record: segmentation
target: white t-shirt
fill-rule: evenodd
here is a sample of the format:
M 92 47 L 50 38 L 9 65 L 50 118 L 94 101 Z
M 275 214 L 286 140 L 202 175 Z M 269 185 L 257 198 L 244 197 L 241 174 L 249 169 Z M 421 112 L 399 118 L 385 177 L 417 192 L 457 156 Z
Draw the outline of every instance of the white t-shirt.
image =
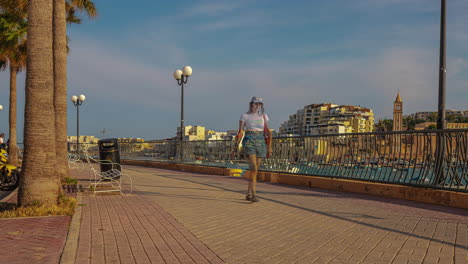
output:
M 241 115 L 240 120 L 241 121 L 245 123 L 244 129 L 248 131 L 263 131 L 264 127 L 265 121 L 268 122 L 269 120 L 268 116 L 265 114 L 262 115 L 245 113 Z

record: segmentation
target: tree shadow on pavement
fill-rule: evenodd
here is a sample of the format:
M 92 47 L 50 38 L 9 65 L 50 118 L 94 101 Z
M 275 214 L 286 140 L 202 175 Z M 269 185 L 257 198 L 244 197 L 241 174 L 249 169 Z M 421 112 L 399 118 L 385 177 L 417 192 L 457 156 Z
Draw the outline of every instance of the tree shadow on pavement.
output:
M 369 223 L 366 223 L 358 220 L 352 219 L 357 217 L 349 215 L 349 217 L 338 215 L 342 213 L 336 212 L 328 212 L 312 209 L 282 201 L 266 197 L 262 197 L 262 200 L 265 200 L 293 208 L 302 210 L 321 215 L 341 220 L 357 224 L 390 232 L 398 233 L 404 235 L 417 238 L 440 243 L 452 246 L 463 249 L 465 249 L 465 246 L 449 242 L 431 237 L 394 229 Z M 193 183 L 221 189 L 225 191 L 239 193 L 245 193 L 241 191 L 234 190 L 220 186 L 215 185 L 210 183 L 203 183 L 196 181 L 191 180 L 186 176 L 184 177 L 181 175 L 164 175 L 158 174 L 158 176 Z M 357 194 L 351 193 L 345 193 L 344 191 L 342 196 L 353 196 L 357 195 L 364 199 L 375 198 L 370 195 Z M 357 218 L 366 218 L 366 215 L 358 214 L 360 217 Z M 404 202 L 403 205 L 407 205 Z M 303 195 L 301 194 L 295 194 L 298 195 Z M 181 179 L 180 176 L 184 178 Z M 259 191 L 258 193 L 263 193 Z M 369 218 L 373 218 L 372 216 Z
M 178 189 L 187 189 L 194 190 L 207 191 L 211 191 L 222 192 L 223 190 L 208 189 L 200 188 L 196 188 L 182 187 L 178 187 L 163 185 L 157 185 L 158 188 Z M 143 187 L 155 187 L 155 185 L 136 185 L 134 186 Z
M 142 191 L 138 191 L 139 194 L 151 196 L 169 197 L 186 198 L 192 200 L 205 200 L 218 201 L 234 203 L 240 203 L 244 204 L 244 202 L 234 201 L 230 198 L 220 199 L 216 199 L 208 198 L 205 196 L 188 195 L 180 194 L 166 194 L 158 192 Z

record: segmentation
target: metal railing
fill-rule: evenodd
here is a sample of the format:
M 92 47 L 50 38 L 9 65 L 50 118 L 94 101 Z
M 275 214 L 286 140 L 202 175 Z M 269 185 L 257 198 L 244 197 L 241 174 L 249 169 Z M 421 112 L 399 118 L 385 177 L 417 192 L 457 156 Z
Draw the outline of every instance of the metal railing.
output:
M 272 157 L 263 161 L 259 170 L 267 171 L 361 180 L 374 182 L 391 183 L 468 192 L 468 129 L 458 130 L 437 130 L 361 133 L 287 137 L 273 137 L 273 153 Z M 180 142 L 140 143 L 120 143 L 120 154 L 122 159 L 153 160 L 158 161 L 179 162 L 204 165 L 247 169 L 248 165 L 243 154 L 231 160 L 231 154 L 235 146 L 234 140 L 209 140 L 207 141 L 189 141 L 183 142 L 183 160 L 178 159 L 177 151 L 180 147 Z M 98 155 L 98 149 L 96 144 L 81 144 L 92 155 Z

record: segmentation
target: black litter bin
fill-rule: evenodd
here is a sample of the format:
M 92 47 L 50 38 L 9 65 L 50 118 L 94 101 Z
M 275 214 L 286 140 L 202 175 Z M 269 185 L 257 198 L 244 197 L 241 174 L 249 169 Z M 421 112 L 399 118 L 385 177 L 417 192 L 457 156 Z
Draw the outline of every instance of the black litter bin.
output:
M 111 161 L 109 162 L 120 164 L 120 155 L 118 143 L 118 140 L 114 138 L 110 138 L 112 139 L 102 139 L 98 141 L 99 153 L 99 159 L 103 161 L 106 160 Z M 108 164 L 102 163 L 100 164 L 101 172 L 103 172 L 108 171 L 112 169 L 113 169 L 113 168 L 112 164 Z M 121 172 L 121 170 L 120 166 L 115 166 L 114 169 L 117 169 Z

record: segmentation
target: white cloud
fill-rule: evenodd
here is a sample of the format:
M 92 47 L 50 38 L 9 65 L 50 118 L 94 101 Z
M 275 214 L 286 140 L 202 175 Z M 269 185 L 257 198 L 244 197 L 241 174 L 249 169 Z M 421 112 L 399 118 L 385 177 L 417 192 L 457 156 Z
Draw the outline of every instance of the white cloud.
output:
M 265 97 L 269 111 L 276 116 L 272 123 L 277 126 L 290 114 L 307 104 L 326 102 L 361 105 L 374 109 L 379 116 L 391 114 L 392 102 L 399 89 L 406 104 L 405 110 L 410 112 L 435 109 L 437 90 L 437 75 L 438 57 L 427 50 L 411 48 L 383 48 L 378 53 L 359 58 L 333 59 L 325 61 L 313 61 L 293 65 L 281 60 L 272 60 L 267 62 L 251 61 L 237 67 L 212 68 L 203 64 L 193 65 L 194 73 L 186 87 L 187 108 L 194 119 L 198 120 L 215 129 L 232 128 L 223 120 L 203 120 L 214 108 L 221 115 L 232 115 L 232 111 L 243 111 L 249 98 L 254 95 Z M 128 57 L 116 50 L 109 49 L 108 44 L 87 41 L 81 41 L 74 47 L 70 61 L 70 82 L 72 86 L 88 88 L 88 92 L 94 96 L 136 106 L 171 111 L 175 111 L 174 102 L 178 102 L 180 94 L 177 86 L 171 75 L 173 70 L 156 61 L 152 66 L 141 62 L 136 58 Z M 466 71 L 466 60 L 456 59 L 449 64 L 455 75 Z M 448 106 L 461 104 L 461 98 L 450 98 Z M 451 80 L 457 84 L 463 80 Z
M 75 36 L 70 59 L 70 89 L 88 89 L 91 96 L 133 107 L 133 112 L 150 110 L 156 118 L 163 113 L 170 113 L 168 119 L 178 120 L 180 93 L 171 72 L 187 63 L 193 67 L 194 73 L 186 87 L 186 123 L 203 125 L 216 130 L 234 129 L 239 115 L 246 110 L 248 100 L 253 96 L 265 97 L 267 110 L 271 113 L 273 127 L 277 127 L 297 110 L 307 104 L 326 102 L 360 105 L 374 109 L 377 116 L 391 116 L 393 101 L 398 90 L 402 93 L 406 113 L 436 109 L 438 80 L 437 24 L 420 24 L 409 27 L 402 24 L 384 25 L 367 30 L 360 30 L 351 38 L 347 37 L 338 43 L 317 44 L 311 43 L 299 44 L 295 47 L 285 47 L 284 57 L 272 56 L 268 61 L 250 57 L 232 66 L 229 61 L 216 63 L 223 66 L 212 66 L 204 61 L 193 61 L 193 53 L 199 50 L 191 50 L 181 43 L 205 35 L 194 30 L 183 32 L 178 31 L 182 23 L 177 22 L 177 18 L 166 17 L 152 22 L 138 30 L 121 34 L 128 36 L 127 43 L 120 42 L 119 46 L 111 42 L 99 42 L 86 35 Z M 200 29 L 206 31 L 220 31 L 247 26 L 255 21 L 256 13 L 260 24 L 275 23 L 270 18 L 271 14 L 259 12 L 254 9 L 239 16 L 231 14 L 240 10 L 243 4 L 230 4 L 225 2 L 217 5 L 206 2 L 204 6 L 194 6 L 190 11 L 193 17 L 211 15 L 208 19 L 191 24 L 191 29 Z M 457 53 L 467 41 L 467 34 L 458 27 L 453 28 L 450 45 L 461 48 L 448 53 L 447 108 L 466 109 L 467 92 L 467 59 Z M 317 59 L 316 54 L 340 52 L 345 50 L 354 56 L 337 56 Z M 308 56 L 310 60 L 291 60 L 287 55 Z M 378 5 L 404 4 L 399 0 L 382 2 Z M 230 14 L 224 17 L 218 16 L 216 12 Z M 420 2 L 412 0 L 412 5 Z
M 242 7 L 246 3 L 243 1 L 206 1 L 201 3 L 199 3 L 190 7 L 184 15 L 189 16 L 218 16 L 226 14 L 238 9 Z
M 113 49 L 110 43 L 101 43 L 87 39 L 82 39 L 74 42 L 69 60 L 69 85 L 70 89 L 77 88 L 84 90 L 90 95 L 105 100 L 130 103 L 150 106 L 154 104 L 154 98 L 169 98 L 173 99 L 175 96 L 172 90 L 176 88 L 175 80 L 172 79 L 172 73 L 174 69 L 154 64 L 148 64 L 126 55 L 121 50 Z M 161 107 L 167 106 L 168 100 L 162 100 L 158 106 Z M 174 51 L 176 58 L 178 53 L 176 49 Z M 165 52 L 172 53 L 170 50 Z
M 263 14 L 257 12 L 253 13 L 248 13 L 237 15 L 230 17 L 226 17 L 218 18 L 212 21 L 201 24 L 196 27 L 200 31 L 216 31 L 229 29 L 243 27 L 247 28 L 251 28 L 265 25 L 268 20 Z
M 400 6 L 408 10 L 410 9 L 414 11 L 420 11 L 424 12 L 436 10 L 436 7 L 440 7 L 440 1 L 417 0 L 354 0 L 351 5 L 358 8 L 370 10 L 378 8 L 387 8 L 393 6 Z

